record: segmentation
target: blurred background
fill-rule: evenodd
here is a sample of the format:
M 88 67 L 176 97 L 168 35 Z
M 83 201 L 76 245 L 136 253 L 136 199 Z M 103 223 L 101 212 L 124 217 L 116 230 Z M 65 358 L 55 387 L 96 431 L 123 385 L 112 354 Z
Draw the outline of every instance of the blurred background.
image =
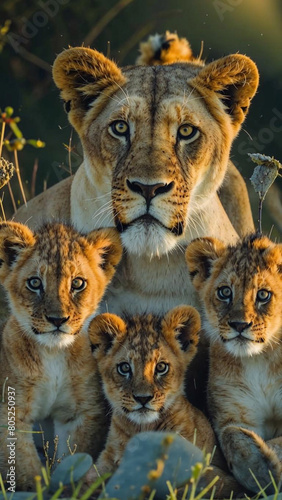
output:
M 27 144 L 17 153 L 26 196 L 30 198 L 75 171 L 81 162 L 82 152 L 78 139 L 72 131 L 59 98 L 59 93 L 52 81 L 51 66 L 56 55 L 68 46 L 85 45 L 96 49 L 111 57 L 120 65 L 133 64 L 138 54 L 138 44 L 150 34 L 159 33 L 169 30 L 189 39 L 194 55 L 199 55 L 203 41 L 203 58 L 208 62 L 227 54 L 239 52 L 250 56 L 257 64 L 261 77 L 259 90 L 253 101 L 248 117 L 232 149 L 232 159 L 243 175 L 247 183 L 252 202 L 255 220 L 257 217 L 258 198 L 254 193 L 249 181 L 254 165 L 247 156 L 248 151 L 273 156 L 282 162 L 282 2 L 277 0 L 145 0 L 45 0 L 0 0 L 0 59 L 1 69 L 0 92 L 0 107 L 3 112 L 7 106 L 14 109 L 12 117 L 21 117 L 17 124 L 25 139 L 45 141 L 46 146 L 42 148 L 40 143 Z M 279 179 L 267 198 L 263 214 L 263 229 L 279 239 L 282 233 L 282 216 Z M 7 217 L 14 213 L 7 185 L 1 192 L 5 194 L 3 202 Z M 11 182 L 17 206 L 23 202 L 15 175 Z M 3 156 L 14 162 L 14 153 L 3 147 Z M 14 137 L 7 123 L 5 133 L 7 140 Z

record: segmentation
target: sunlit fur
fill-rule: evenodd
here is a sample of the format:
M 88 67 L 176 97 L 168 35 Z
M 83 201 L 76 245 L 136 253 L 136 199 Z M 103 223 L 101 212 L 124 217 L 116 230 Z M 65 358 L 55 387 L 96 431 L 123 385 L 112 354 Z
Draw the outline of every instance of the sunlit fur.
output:
M 278 313 L 282 298 L 282 276 L 280 267 L 281 247 L 273 243 L 266 237 L 251 235 L 235 246 L 227 247 L 217 240 L 204 238 L 196 240 L 187 249 L 186 256 L 193 282 L 199 292 L 204 305 L 205 327 L 206 332 L 212 342 L 220 343 L 229 354 L 241 357 L 257 355 L 267 350 L 273 350 L 281 341 L 281 319 Z M 231 300 L 219 300 L 217 290 L 224 286 L 229 287 L 232 293 Z M 257 295 L 260 290 L 267 290 L 272 294 L 270 300 L 264 303 L 259 300 Z M 244 321 L 248 326 L 241 332 L 237 331 L 231 324 Z
M 271 482 L 269 469 L 278 484 L 282 477 L 282 326 L 281 315 L 282 293 L 282 246 L 261 235 L 252 234 L 236 245 L 226 247 L 221 241 L 211 238 L 201 238 L 191 243 L 186 252 L 186 256 L 193 283 L 198 291 L 203 304 L 204 324 L 205 331 L 210 340 L 209 408 L 222 448 L 228 463 L 235 476 L 246 487 L 256 493 L 260 489 L 248 470 L 251 469 L 263 487 Z M 226 286 L 232 293 L 230 300 L 220 300 L 219 289 Z M 259 299 L 261 290 L 267 298 L 265 301 Z M 274 488 L 270 487 L 267 492 L 274 492 Z M 240 331 L 240 324 L 245 328 Z
M 176 305 L 185 303 L 197 306 L 192 286 L 185 277 L 185 264 L 183 250 L 191 239 L 199 236 L 216 235 L 229 243 L 254 227 L 245 183 L 237 170 L 229 160 L 230 148 L 244 120 L 258 85 L 258 72 L 256 66 L 248 57 L 238 54 L 230 55 L 209 63 L 193 57 L 188 41 L 174 34 L 167 32 L 150 38 L 142 47 L 141 65 L 119 68 L 114 62 L 97 51 L 84 47 L 69 48 L 58 55 L 53 66 L 53 77 L 64 101 L 69 120 L 76 130 L 82 143 L 84 160 L 74 176 L 63 181 L 30 202 L 15 215 L 17 219 L 35 227 L 39 220 L 59 216 L 70 221 L 81 231 L 89 231 L 95 228 L 116 226 L 120 232 L 125 251 L 120 265 L 103 303 L 103 310 L 122 314 L 125 310 L 131 314 L 143 311 L 165 312 Z M 134 182 L 148 185 L 159 184 L 164 185 L 148 203 L 139 191 L 131 188 Z M 126 135 L 117 135 L 112 125 L 121 120 L 126 123 Z M 178 131 L 186 124 L 195 129 L 191 137 L 181 138 Z
M 194 58 L 192 52 L 189 42 L 184 38 L 179 38 L 177 34 L 166 31 L 164 35 L 154 34 L 156 35 L 151 36 L 144 42 L 140 42 L 140 54 L 136 61 L 136 64 L 141 65 L 147 65 L 168 64 L 178 62 L 189 62 L 194 61 L 202 65 L 205 63 L 199 58 Z
M 97 51 L 82 47 L 72 48 L 61 53 L 54 62 L 53 71 L 54 80 L 68 106 L 69 120 L 79 133 L 85 153 L 84 167 L 88 183 L 94 184 L 98 197 L 108 192 L 108 197 L 93 205 L 94 224 L 114 223 L 123 235 L 123 243 L 128 252 L 150 258 L 168 253 L 181 242 L 186 242 L 189 235 L 195 197 L 197 199 L 198 211 L 205 210 L 223 181 L 226 173 L 231 145 L 240 128 L 258 84 L 258 74 L 254 63 L 248 57 L 237 54 L 220 59 L 204 66 L 202 61 L 177 58 L 176 54 L 181 52 L 182 41 L 174 52 L 172 42 L 167 51 L 173 64 L 144 65 L 120 69 L 112 62 Z M 162 185 L 148 203 L 140 190 L 131 188 L 136 182 L 147 185 Z M 79 213 L 72 212 L 76 224 L 80 222 L 89 227 L 91 220 L 87 221 L 79 208 Z M 122 134 L 116 133 L 112 126 L 118 120 L 126 124 L 126 132 Z M 179 137 L 179 128 L 185 124 L 195 131 L 186 137 Z M 111 192 L 105 190 L 111 179 Z M 86 203 L 88 213 L 93 207 Z M 233 98 L 226 99 L 225 92 Z M 80 208 L 86 201 L 80 200 Z M 221 100 L 221 90 L 224 94 Z
M 105 449 L 98 459 L 97 468 L 100 474 L 114 471 L 121 459 L 128 440 L 137 433 L 150 430 L 160 430 L 177 432 L 183 437 L 209 452 L 213 450 L 215 443 L 213 431 L 206 417 L 197 409 L 191 405 L 184 395 L 184 379 L 186 370 L 196 352 L 200 327 L 199 315 L 195 309 L 189 306 L 180 306 L 171 310 L 164 316 L 145 315 L 121 318 L 112 314 L 103 314 L 94 318 L 90 324 L 89 331 L 94 356 L 97 361 L 105 394 L 112 409 L 112 419 Z M 235 480 L 218 467 L 224 464 L 218 451 L 214 456 L 215 470 L 210 471 L 209 479 L 214 478 L 218 473 L 220 478 L 216 495 L 228 495 L 232 489 L 238 486 Z M 164 374 L 158 373 L 159 363 L 165 363 Z M 127 374 L 120 374 L 122 363 L 126 363 Z M 89 481 L 94 479 L 94 470 L 88 477 Z
M 16 443 L 16 487 L 20 490 L 34 489 L 34 476 L 41 474 L 42 465 L 34 445 L 32 433 L 33 425 L 49 417 L 53 420 L 55 434 L 59 437 L 57 458 L 69 453 L 67 439 L 71 448 L 77 445 L 77 451 L 90 452 L 95 458 L 103 445 L 103 432 L 105 425 L 105 409 L 100 385 L 87 334 L 83 330 L 83 323 L 96 309 L 121 257 L 122 252 L 119 235 L 115 229 L 97 230 L 83 236 L 70 227 L 59 223 L 48 224 L 34 232 L 22 224 L 12 222 L 0 223 L 0 282 L 6 291 L 11 313 L 1 335 L 0 366 L 0 385 L 3 389 L 0 410 L 0 472 L 4 481 L 9 470 L 9 429 L 7 425 L 9 406 L 9 393 L 13 392 L 16 406 L 14 426 Z M 74 287 L 74 282 L 77 278 L 87 286 L 79 290 Z M 35 289 L 30 286 L 33 281 L 42 285 Z

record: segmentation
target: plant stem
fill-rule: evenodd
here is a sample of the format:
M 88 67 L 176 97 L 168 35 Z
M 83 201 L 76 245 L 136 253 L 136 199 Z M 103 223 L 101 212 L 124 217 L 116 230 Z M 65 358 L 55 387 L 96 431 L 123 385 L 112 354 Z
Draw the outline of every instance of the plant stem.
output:
M 9 181 L 8 183 L 8 187 L 12 203 L 14 212 L 18 211 L 17 210 L 17 209 L 14 196 L 13 193 L 10 183 Z
M 258 217 L 258 230 L 261 235 L 262 232 L 262 210 L 263 198 L 260 197 L 259 200 Z
M 0 156 L 1 158 L 2 152 L 3 143 L 4 137 L 5 127 L 6 125 L 4 121 L 2 124 L 1 136 L 0 141 Z
M 115 18 L 119 13 L 122 10 L 134 0 L 120 0 L 120 1 L 116 3 L 113 7 L 106 12 L 106 13 L 98 22 L 87 35 L 84 40 L 84 45 L 87 46 L 91 45 L 92 43 L 95 39 L 101 33 L 111 20 Z
M 39 57 L 25 49 L 24 47 L 20 46 L 18 48 L 18 52 L 23 58 L 42 69 L 49 73 L 53 72 L 52 71 L 51 64 L 50 64 L 43 60 Z
M 20 188 L 23 200 L 25 204 L 26 206 L 27 204 L 26 199 L 24 191 L 22 182 L 21 177 L 18 160 L 18 157 L 17 150 L 14 150 L 15 167 L 17 175 Z
M 72 175 L 72 171 L 71 158 L 72 140 L 73 133 L 73 129 L 71 129 L 71 132 L 69 140 L 68 153 L 69 167 L 69 171 L 70 175 Z
M 3 204 L 2 199 L 1 197 L 0 199 L 0 206 L 2 214 L 2 217 L 3 221 L 6 221 L 6 218 Z
M 35 197 L 36 183 L 36 179 L 38 168 L 38 159 L 36 159 L 34 163 L 32 175 L 31 186 L 30 192 L 31 198 Z

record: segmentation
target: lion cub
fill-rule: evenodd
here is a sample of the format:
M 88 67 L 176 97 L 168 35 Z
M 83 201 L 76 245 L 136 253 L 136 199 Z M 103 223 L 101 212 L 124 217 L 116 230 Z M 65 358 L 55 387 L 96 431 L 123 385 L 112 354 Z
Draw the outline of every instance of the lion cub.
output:
M 98 459 L 97 466 L 99 473 L 112 472 L 117 468 L 129 439 L 137 433 L 150 430 L 161 430 L 177 432 L 185 438 L 208 452 L 212 452 L 216 443 L 213 431 L 206 417 L 186 399 L 184 391 L 185 371 L 196 353 L 200 328 L 200 316 L 194 308 L 189 306 L 178 306 L 161 318 L 152 315 L 121 318 L 112 314 L 101 314 L 91 321 L 89 329 L 90 340 L 102 379 L 104 392 L 112 408 L 112 418 L 105 448 Z M 218 491 L 225 495 L 229 494 L 232 489 L 239 489 L 236 481 L 216 467 L 208 473 L 210 478 L 219 473 L 221 478 L 218 484 Z M 215 453 L 215 461 L 222 465 L 222 459 Z
M 215 429 L 230 469 L 238 480 L 251 491 L 258 492 L 258 487 L 249 470 L 253 472 L 263 487 L 271 481 L 269 470 L 278 484 L 282 477 L 282 325 L 281 316 L 282 294 L 282 245 L 272 243 L 266 236 L 250 235 L 236 245 L 227 247 L 218 240 L 211 238 L 201 238 L 193 241 L 187 248 L 186 257 L 192 281 L 199 293 L 204 305 L 205 322 L 204 327 L 210 339 L 210 372 L 208 390 L 209 406 Z
M 70 435 L 70 447 L 77 445 L 77 451 L 88 451 L 95 457 L 102 447 L 102 440 L 100 428 L 103 423 L 103 400 L 99 390 L 98 377 L 87 334 L 81 331 L 83 323 L 96 309 L 121 257 L 122 252 L 118 233 L 113 229 L 96 230 L 83 237 L 71 228 L 60 224 L 47 224 L 35 233 L 22 224 L 9 222 L 0 224 L 0 280 L 7 292 L 11 314 L 2 334 L 0 360 L 0 386 L 3 390 L 3 399 L 0 405 L 0 471 L 4 480 L 9 480 L 9 473 L 14 472 L 17 490 L 33 488 L 34 478 L 41 470 L 41 463 L 34 444 L 32 432 L 33 424 L 49 416 L 53 419 L 55 434 L 59 436 L 58 456 L 68 452 L 67 441 Z

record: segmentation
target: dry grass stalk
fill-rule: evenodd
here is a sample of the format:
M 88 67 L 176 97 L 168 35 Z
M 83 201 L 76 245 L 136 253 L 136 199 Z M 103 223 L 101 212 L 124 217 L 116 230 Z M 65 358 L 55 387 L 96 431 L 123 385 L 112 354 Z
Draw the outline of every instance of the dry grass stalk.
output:
M 15 168 L 17 175 L 20 188 L 20 189 L 24 203 L 27 205 L 26 197 L 25 195 L 23 186 L 21 177 L 19 165 L 18 158 L 17 150 L 14 150 Z

